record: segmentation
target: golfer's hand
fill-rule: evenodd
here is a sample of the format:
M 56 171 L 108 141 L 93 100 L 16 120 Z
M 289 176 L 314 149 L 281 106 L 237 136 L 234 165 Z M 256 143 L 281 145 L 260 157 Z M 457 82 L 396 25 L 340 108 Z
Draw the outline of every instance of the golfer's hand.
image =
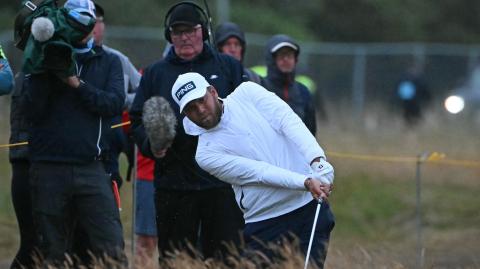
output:
M 322 199 L 323 201 L 327 201 L 330 194 L 333 189 L 333 184 L 326 184 L 319 181 L 315 179 L 309 178 L 305 180 L 304 184 L 306 188 L 311 194 L 314 199 L 319 200 L 317 199 Z
M 311 177 L 314 179 L 318 180 L 322 183 L 327 184 L 333 184 L 334 176 L 334 169 L 332 165 L 323 158 L 318 158 L 318 159 L 312 162 L 311 165 L 312 172 L 311 173 Z

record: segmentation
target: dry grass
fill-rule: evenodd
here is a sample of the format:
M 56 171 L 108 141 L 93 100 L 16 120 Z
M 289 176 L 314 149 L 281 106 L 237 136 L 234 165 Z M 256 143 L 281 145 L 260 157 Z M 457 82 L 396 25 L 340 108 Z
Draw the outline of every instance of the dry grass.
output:
M 254 269 L 258 268 L 271 269 L 286 269 L 303 268 L 305 263 L 304 256 L 300 251 L 296 243 L 291 244 L 285 243 L 282 245 L 269 245 L 276 258 L 268 257 L 260 253 L 248 254 L 250 255 L 241 254 L 242 251 L 237 248 L 230 247 L 231 253 L 224 260 L 212 259 L 202 259 L 200 254 L 192 248 L 186 251 L 174 251 L 169 253 L 163 260 L 161 265 L 155 262 L 144 264 L 140 267 L 134 266 L 135 268 L 156 269 L 154 268 L 177 269 Z M 401 263 L 395 261 L 384 251 L 378 251 L 375 253 L 359 246 L 355 246 L 352 250 L 347 253 L 337 250 L 330 251 L 325 268 L 409 268 Z M 122 268 L 118 263 L 108 258 L 96 259 L 88 268 Z M 75 265 L 74 260 L 70 257 L 66 257 L 65 262 L 57 267 L 53 266 L 48 266 L 48 268 L 63 268 L 67 269 L 74 268 L 86 268 L 88 267 L 81 265 Z M 308 267 L 310 269 L 316 269 L 319 267 L 311 261 Z M 43 265 L 38 266 L 40 269 Z

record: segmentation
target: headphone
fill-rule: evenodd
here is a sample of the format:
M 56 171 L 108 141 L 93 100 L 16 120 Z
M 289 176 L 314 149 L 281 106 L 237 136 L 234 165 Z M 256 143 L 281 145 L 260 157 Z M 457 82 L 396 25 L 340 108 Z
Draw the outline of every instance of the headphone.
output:
M 164 22 L 164 35 L 165 39 L 171 43 L 172 43 L 170 35 L 170 28 L 169 30 L 170 18 L 171 14 L 178 6 L 183 5 L 188 5 L 192 6 L 197 10 L 198 10 L 203 18 L 201 18 L 202 23 L 201 21 L 202 33 L 203 41 L 205 41 L 209 39 L 208 21 L 208 17 L 203 9 L 198 5 L 192 2 L 183 1 L 183 2 L 178 3 L 171 7 L 166 14 Z

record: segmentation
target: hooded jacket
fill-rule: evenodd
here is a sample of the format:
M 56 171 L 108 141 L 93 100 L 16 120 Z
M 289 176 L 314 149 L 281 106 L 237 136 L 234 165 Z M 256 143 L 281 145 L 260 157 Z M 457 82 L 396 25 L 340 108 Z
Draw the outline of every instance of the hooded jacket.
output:
M 198 140 L 196 136 L 187 135 L 184 130 L 178 106 L 172 97 L 171 92 L 172 86 L 179 75 L 188 72 L 196 72 L 202 74 L 210 84 L 216 88 L 220 97 L 225 97 L 235 89 L 243 80 L 243 69 L 240 63 L 232 57 L 216 53 L 205 42 L 203 50 L 196 58 L 187 62 L 176 55 L 173 46 L 164 59 L 157 62 L 146 68 L 141 79 L 130 113 L 130 118 L 132 122 L 132 130 L 134 139 L 142 154 L 155 160 L 155 174 L 154 183 L 156 188 L 176 190 L 197 190 L 228 186 L 200 168 L 194 159 Z M 151 96 L 162 96 L 169 102 L 178 120 L 175 138 L 165 157 L 159 159 L 155 159 L 150 149 L 150 145 L 142 121 L 143 105 Z
M 215 43 L 217 48 L 220 49 L 220 48 L 223 44 L 225 42 L 231 37 L 235 37 L 240 41 L 242 48 L 242 59 L 243 59 L 246 49 L 246 42 L 245 38 L 244 33 L 238 25 L 234 23 L 230 22 L 226 22 L 221 24 L 220 24 L 216 30 L 215 35 Z
M 239 40 L 242 47 L 242 61 L 246 51 L 247 46 L 245 37 L 244 33 L 238 25 L 234 23 L 230 22 L 226 22 L 221 24 L 220 24 L 216 30 L 215 35 L 215 45 L 219 51 L 225 42 L 231 37 L 235 37 Z M 247 68 L 244 68 L 244 74 L 248 80 L 260 84 L 261 82 L 261 77 L 257 74 Z
M 271 52 L 274 47 L 283 42 L 287 42 L 295 45 L 298 49 L 296 55 L 297 60 L 300 52 L 300 47 L 295 41 L 288 36 L 284 35 L 276 35 L 268 40 L 266 47 L 265 56 L 267 67 L 267 75 L 262 82 L 262 86 L 273 92 L 287 103 L 292 109 L 302 120 L 314 136 L 316 132 L 316 126 L 315 109 L 312 97 L 306 86 L 296 81 L 295 80 L 295 70 L 290 73 L 284 73 L 279 70 L 275 62 L 274 53 Z
M 29 143 L 31 161 L 38 162 L 86 163 L 100 159 L 108 149 L 106 137 L 111 131 L 112 117 L 121 114 L 125 98 L 123 87 L 123 75 L 120 61 L 117 56 L 104 52 L 101 47 L 96 47 L 92 50 L 76 58 L 77 74 L 82 81 L 78 89 L 73 89 L 59 79 L 56 75 L 49 73 L 27 75 L 24 80 L 25 98 L 23 102 L 27 109 L 27 116 L 31 123 Z

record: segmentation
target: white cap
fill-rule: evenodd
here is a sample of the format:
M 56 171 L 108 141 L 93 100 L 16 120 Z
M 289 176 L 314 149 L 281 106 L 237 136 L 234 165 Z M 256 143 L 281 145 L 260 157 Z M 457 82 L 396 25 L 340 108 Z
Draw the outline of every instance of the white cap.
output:
M 288 42 L 280 42 L 271 49 L 271 53 L 274 53 L 280 49 L 280 48 L 285 47 L 289 47 L 296 51 L 298 51 L 298 47 L 292 43 Z
M 207 89 L 210 85 L 203 76 L 197 73 L 192 72 L 179 75 L 173 86 L 171 91 L 172 97 L 180 107 L 180 112 L 182 112 L 184 108 L 187 104 L 193 100 L 203 97 L 206 93 Z

